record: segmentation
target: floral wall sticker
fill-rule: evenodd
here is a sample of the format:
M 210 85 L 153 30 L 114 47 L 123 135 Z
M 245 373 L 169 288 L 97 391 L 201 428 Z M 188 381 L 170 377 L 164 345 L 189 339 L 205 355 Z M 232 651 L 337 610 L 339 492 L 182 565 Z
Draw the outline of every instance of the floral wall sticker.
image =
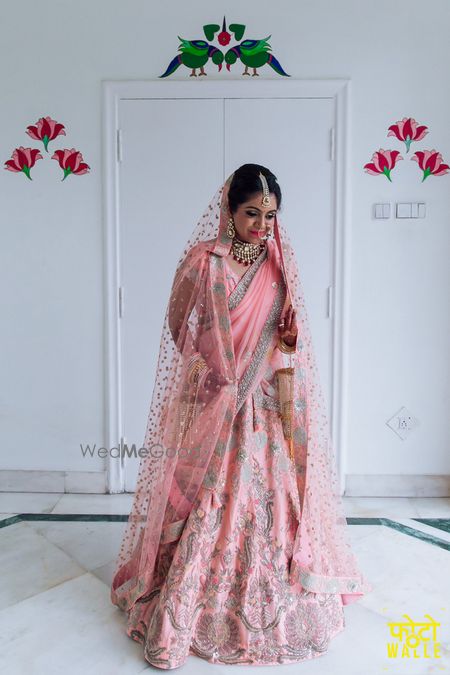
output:
M 399 151 L 393 150 L 385 150 L 381 148 L 373 153 L 372 157 L 372 161 L 364 166 L 367 173 L 374 175 L 383 174 L 392 182 L 390 175 L 391 171 L 396 165 L 398 161 L 403 159 Z
M 224 62 L 228 71 L 235 64 L 239 61 L 244 67 L 242 74 L 250 76 L 249 69 L 253 69 L 252 76 L 259 76 L 258 69 L 265 65 L 269 65 L 276 73 L 282 76 L 291 77 L 284 70 L 274 55 L 270 53 L 271 47 L 268 41 L 271 35 L 261 39 L 248 39 L 242 40 L 246 27 L 245 25 L 236 23 L 229 24 L 227 29 L 225 16 L 222 25 L 216 24 L 208 24 L 203 26 L 203 30 L 206 40 L 201 39 L 187 40 L 177 36 L 181 43 L 178 49 L 181 53 L 173 58 L 160 78 L 164 78 L 170 76 L 182 65 L 191 70 L 190 77 L 196 77 L 199 69 L 198 76 L 207 76 L 204 68 L 209 61 L 216 65 L 220 73 Z M 237 43 L 224 51 L 221 47 L 227 47 L 232 39 L 232 35 Z M 212 44 L 216 35 L 217 46 Z
M 81 152 L 75 148 L 65 148 L 55 150 L 51 156 L 51 159 L 56 160 L 63 172 L 63 181 L 71 174 L 80 175 L 87 173 L 90 169 L 89 165 L 85 163 Z M 5 161 L 5 169 L 17 173 L 23 173 L 32 181 L 30 172 L 36 163 L 36 161 L 44 158 L 39 149 L 21 146 L 14 149 L 9 160 Z M 28 126 L 26 132 L 32 139 L 42 142 L 46 153 L 48 154 L 48 147 L 49 143 L 61 135 L 66 135 L 65 129 L 64 125 L 51 118 L 50 116 L 40 118 L 36 124 Z
M 399 140 L 404 142 L 406 146 L 406 152 L 409 152 L 410 146 L 413 141 L 419 141 L 423 139 L 426 134 L 428 134 L 428 127 L 424 125 L 418 126 L 414 118 L 408 118 L 404 117 L 402 120 L 397 122 L 389 127 L 389 132 L 386 136 L 394 136 Z
M 430 150 L 418 151 L 410 158 L 414 161 L 417 161 L 418 165 L 423 172 L 422 183 L 429 175 L 440 176 L 449 172 L 450 166 L 442 162 L 442 155 L 434 149 Z
M 23 172 L 31 181 L 30 170 L 35 164 L 37 160 L 43 158 L 39 150 L 31 148 L 27 148 L 20 146 L 19 148 L 15 148 L 10 159 L 5 162 L 5 169 L 14 172 Z
M 66 135 L 65 128 L 63 124 L 57 122 L 48 116 L 40 118 L 36 124 L 28 126 L 26 132 L 32 139 L 42 141 L 45 149 L 48 153 L 48 143 L 56 138 L 60 135 Z
M 407 153 L 409 152 L 411 144 L 422 140 L 428 133 L 428 127 L 424 125 L 418 125 L 414 118 L 403 117 L 402 119 L 389 126 L 387 136 L 392 136 L 405 144 Z M 448 164 L 443 163 L 442 154 L 433 148 L 432 150 L 420 150 L 415 152 L 410 159 L 417 162 L 418 166 L 422 171 L 422 183 L 429 175 L 440 176 L 449 172 L 450 168 Z M 385 175 L 392 183 L 391 172 L 399 161 L 405 158 L 396 150 L 385 150 L 381 148 L 374 152 L 370 162 L 364 165 L 364 170 L 371 175 Z

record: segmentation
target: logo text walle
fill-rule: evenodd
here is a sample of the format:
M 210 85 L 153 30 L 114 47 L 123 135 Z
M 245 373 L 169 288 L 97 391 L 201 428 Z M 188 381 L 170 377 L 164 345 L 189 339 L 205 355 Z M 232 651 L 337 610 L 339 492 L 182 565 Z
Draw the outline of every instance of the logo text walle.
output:
M 440 658 L 440 644 L 437 640 L 436 635 L 436 630 L 441 624 L 433 619 L 429 614 L 425 614 L 426 621 L 413 621 L 408 615 L 402 614 L 406 621 L 388 622 L 391 635 L 398 641 L 387 643 L 387 654 L 389 658 Z M 427 637 L 423 635 L 428 631 L 430 632 Z

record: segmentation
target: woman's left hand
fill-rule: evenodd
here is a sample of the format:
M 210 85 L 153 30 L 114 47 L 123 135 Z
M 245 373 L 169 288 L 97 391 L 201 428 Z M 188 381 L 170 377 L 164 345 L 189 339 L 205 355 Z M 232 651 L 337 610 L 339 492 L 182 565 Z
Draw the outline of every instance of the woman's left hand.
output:
M 297 333 L 298 331 L 296 321 L 296 312 L 290 304 L 286 313 L 284 317 L 281 317 L 278 327 L 279 335 L 280 339 L 282 339 L 285 344 L 289 346 L 295 346 L 297 339 Z

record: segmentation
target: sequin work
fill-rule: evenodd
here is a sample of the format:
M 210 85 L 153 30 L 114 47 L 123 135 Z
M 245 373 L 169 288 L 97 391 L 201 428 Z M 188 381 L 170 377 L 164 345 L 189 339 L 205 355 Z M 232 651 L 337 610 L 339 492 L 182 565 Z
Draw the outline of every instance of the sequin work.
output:
M 293 548 L 301 513 L 295 468 L 289 459 L 287 444 L 283 436 L 276 398 L 264 392 L 260 385 L 243 402 L 235 417 L 215 490 L 202 487 L 185 524 L 159 545 L 152 591 L 140 599 L 128 614 L 128 635 L 143 645 L 145 658 L 151 664 L 162 669 L 174 669 L 184 664 L 190 653 L 213 663 L 251 665 L 273 665 L 307 660 L 326 653 L 330 640 L 345 627 L 341 595 L 310 592 L 291 583 L 289 576 Z M 238 282 L 235 274 L 227 274 L 228 293 L 235 289 Z M 269 388 L 274 373 L 269 368 L 262 379 Z M 277 315 L 279 307 L 277 300 L 268 320 Z
M 277 411 L 255 405 L 260 431 L 253 433 L 253 404 L 249 396 L 236 416 L 216 491 L 202 488 L 178 540 L 160 546 L 154 581 L 155 590 L 135 605 L 128 617 L 128 635 L 144 645 L 145 658 L 153 665 L 167 670 L 181 666 L 190 653 L 221 664 L 267 665 L 297 662 L 324 654 L 332 637 L 345 628 L 343 608 L 339 595 L 296 590 L 289 582 L 289 570 L 294 540 L 301 513 L 294 469 L 289 460 Z M 132 630 L 134 625 L 141 625 L 141 630 Z
M 214 195 L 189 238 L 177 264 L 163 322 L 156 373 L 134 497 L 115 566 L 111 586 L 111 601 L 126 614 L 126 634 L 141 645 L 145 659 L 156 668 L 173 669 L 183 665 L 190 654 L 220 665 L 272 665 L 298 662 L 326 655 L 331 638 L 344 629 L 344 605 L 356 601 L 372 588 L 362 575 L 350 543 L 331 436 L 298 265 L 287 231 L 275 213 L 273 232 L 260 256 L 240 275 L 230 257 L 228 192 L 235 177 L 232 173 Z M 279 317 L 295 307 L 298 338 L 296 350 L 288 355 L 279 350 Z M 292 366 L 289 390 L 280 375 Z M 285 402 L 289 405 L 291 425 L 287 434 Z

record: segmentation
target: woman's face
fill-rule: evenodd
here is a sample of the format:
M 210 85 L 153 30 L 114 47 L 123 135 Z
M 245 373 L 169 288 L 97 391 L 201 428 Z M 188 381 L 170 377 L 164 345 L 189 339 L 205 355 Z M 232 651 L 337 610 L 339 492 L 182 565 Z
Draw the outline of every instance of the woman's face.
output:
M 237 236 L 242 240 L 251 243 L 257 243 L 262 241 L 269 231 L 273 231 L 275 216 L 277 209 L 276 197 L 274 193 L 269 194 L 271 205 L 267 207 L 261 206 L 262 196 L 262 192 L 256 192 L 247 202 L 240 204 L 236 212 L 232 213 Z

